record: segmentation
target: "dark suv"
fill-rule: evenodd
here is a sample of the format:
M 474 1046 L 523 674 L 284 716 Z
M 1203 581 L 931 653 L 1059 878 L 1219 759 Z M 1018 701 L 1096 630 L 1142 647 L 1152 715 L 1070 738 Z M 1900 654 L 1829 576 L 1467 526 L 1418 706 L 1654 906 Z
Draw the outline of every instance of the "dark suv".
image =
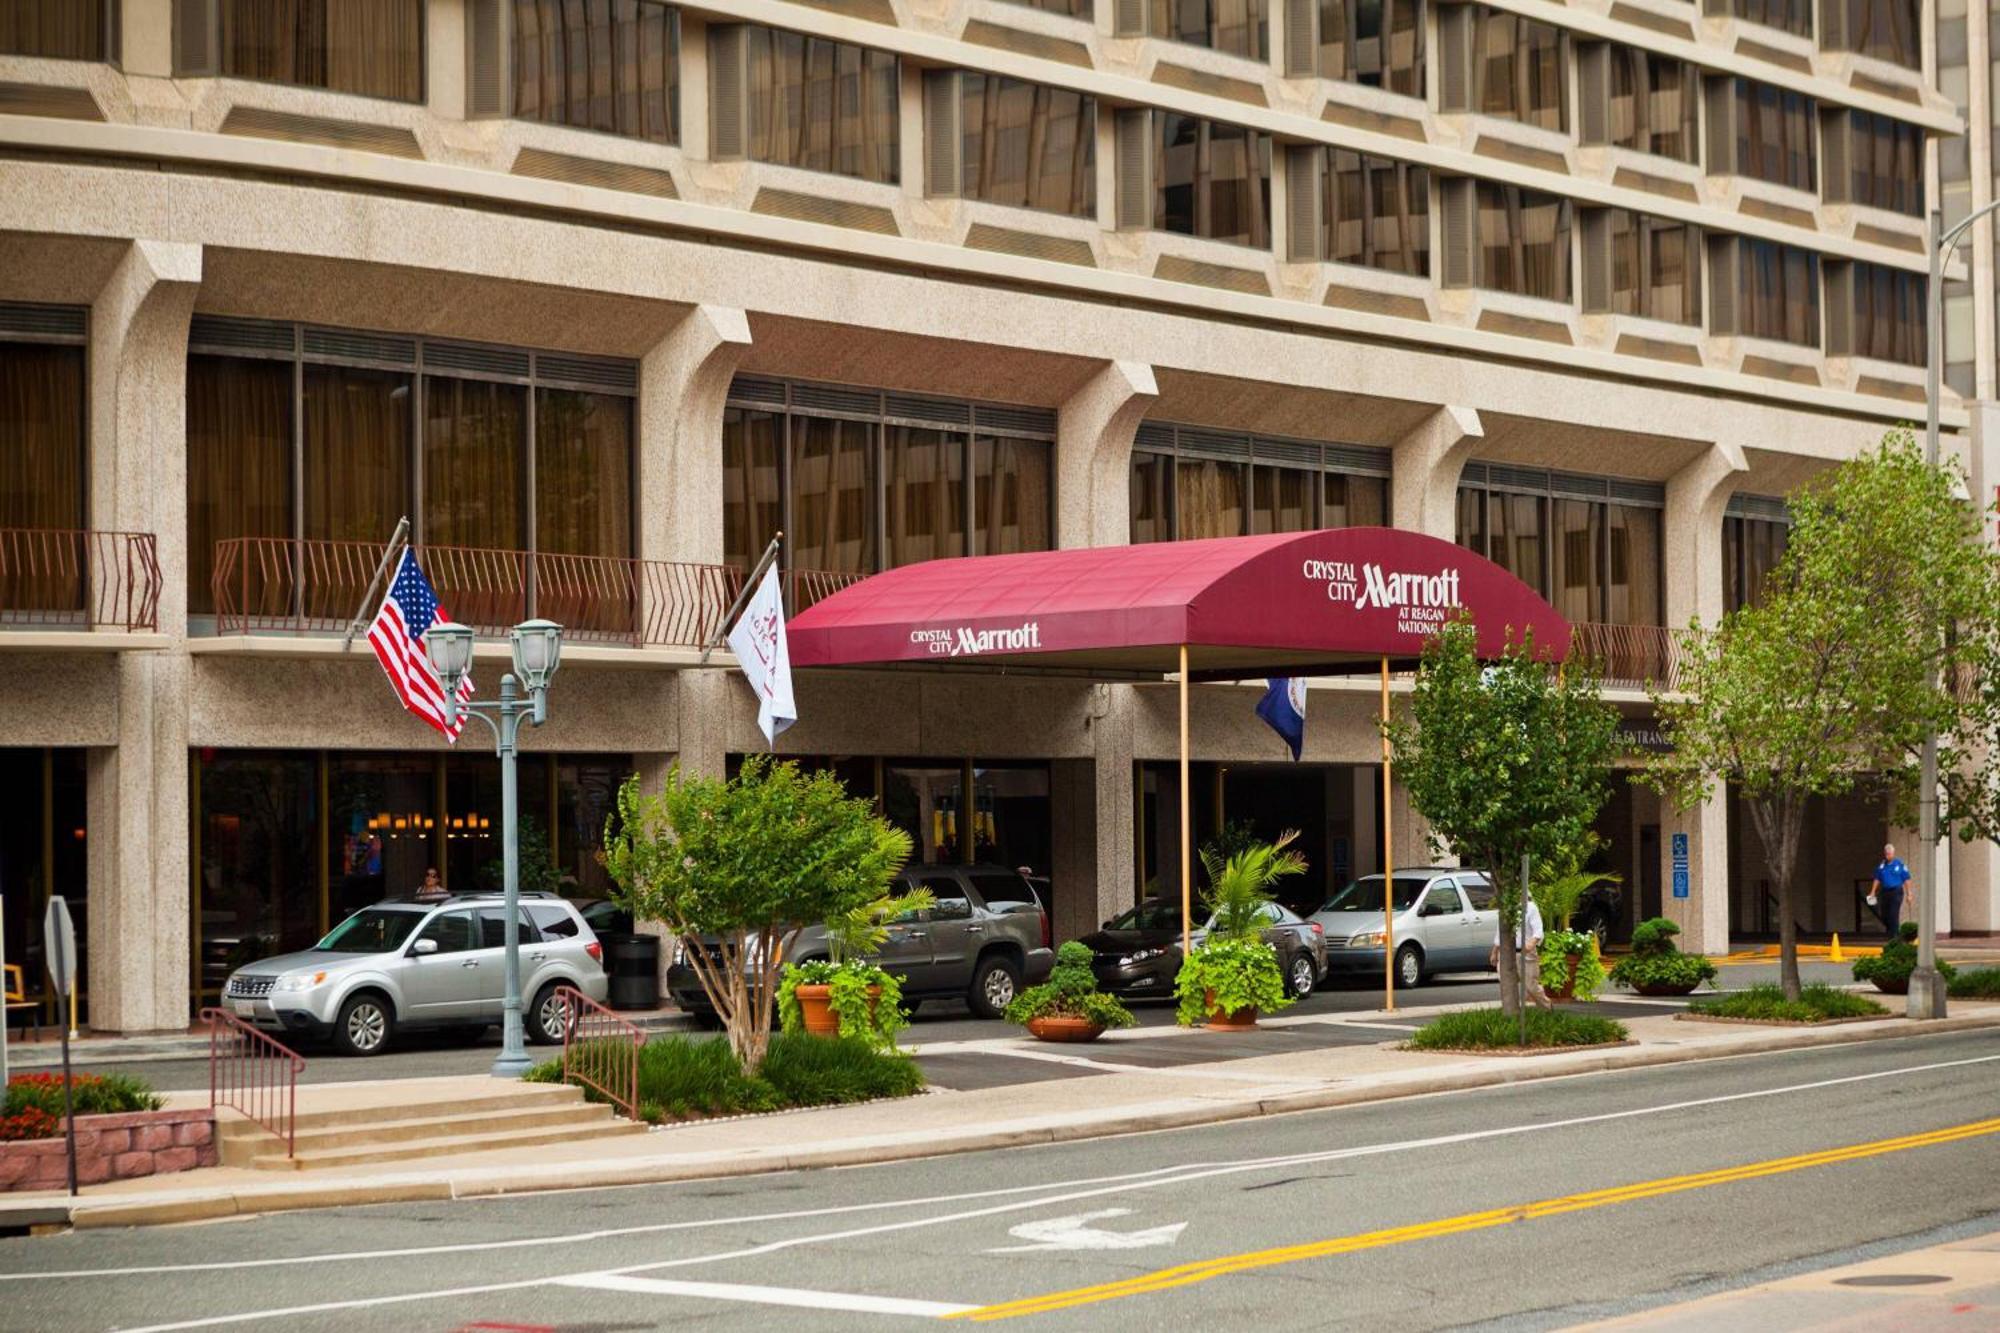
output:
M 991 866 L 921 866 L 905 869 L 892 891 L 899 894 L 918 887 L 931 891 L 935 906 L 890 924 L 888 941 L 870 961 L 901 978 L 905 1001 L 961 997 L 980 1017 L 998 1017 L 1024 986 L 1047 978 L 1053 963 L 1047 910 L 1032 884 L 1017 870 Z M 676 1005 L 698 1016 L 712 1013 L 712 1006 L 685 954 L 696 942 L 684 939 L 677 945 L 666 983 Z M 786 961 L 805 962 L 829 956 L 823 926 L 802 928 L 786 948 Z

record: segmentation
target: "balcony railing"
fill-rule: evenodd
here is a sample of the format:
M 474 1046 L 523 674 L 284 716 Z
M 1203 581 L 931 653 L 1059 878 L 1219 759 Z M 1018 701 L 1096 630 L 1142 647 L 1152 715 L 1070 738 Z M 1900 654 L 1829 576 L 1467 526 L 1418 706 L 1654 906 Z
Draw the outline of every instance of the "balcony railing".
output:
M 441 602 L 453 618 L 487 634 L 501 634 L 524 618 L 541 617 L 562 624 L 567 641 L 649 646 L 702 647 L 719 630 L 721 619 L 741 586 L 742 572 L 727 566 L 446 546 L 416 547 L 418 557 Z M 330 633 L 344 630 L 366 597 L 371 617 L 382 592 L 368 588 L 383 554 L 379 543 L 240 538 L 217 542 L 212 589 L 217 634 Z
M 1670 690 L 1678 686 L 1679 648 L 1672 631 L 1662 626 L 1578 622 L 1573 625 L 1573 653 L 1597 664 L 1605 685 L 1630 688 L 1654 685 Z
M 0 528 L 0 624 L 15 626 L 99 628 L 146 631 L 158 629 L 158 605 L 162 582 L 153 533 L 17 528 Z
M 785 571 L 783 587 L 789 615 L 796 615 L 817 602 L 863 579 L 865 575 L 856 573 L 805 569 L 790 569 Z

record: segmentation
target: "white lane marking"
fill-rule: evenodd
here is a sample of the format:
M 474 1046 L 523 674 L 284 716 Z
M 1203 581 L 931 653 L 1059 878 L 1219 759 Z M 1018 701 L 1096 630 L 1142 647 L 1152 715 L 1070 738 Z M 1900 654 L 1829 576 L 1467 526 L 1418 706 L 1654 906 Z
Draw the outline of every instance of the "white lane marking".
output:
M 969 1311 L 977 1306 L 901 1298 L 741 1284 L 730 1284 L 643 1278 L 604 1272 L 556 1279 L 556 1285 L 644 1294 L 678 1296 L 814 1309 L 935 1318 L 942 1318 Z
M 520 1290 L 548 1285 L 551 1279 L 527 1279 L 513 1282 L 489 1284 L 339 1301 L 205 1317 L 169 1323 L 141 1326 L 125 1329 L 121 1333 L 176 1333 L 181 1330 L 272 1320 L 290 1316 L 370 1308 L 410 1302 Z
M 1010 1235 L 1036 1243 L 989 1249 L 987 1253 L 1013 1253 L 1073 1250 L 1125 1250 L 1172 1244 L 1186 1227 L 1185 1221 L 1138 1231 L 1123 1232 L 1091 1227 L 1090 1222 L 1131 1215 L 1132 1209 L 1110 1208 L 1087 1213 L 1024 1223 L 1010 1228 Z
M 974 1219 L 978 1217 L 1245 1172 L 1432 1147 L 1671 1112 L 2000 1061 L 2000 1054 L 1916 1065 L 1650 1107 L 1366 1147 L 1245 1160 L 1230 1164 L 1192 1163 L 1124 1175 L 875 1203 L 604 1230 L 547 1237 L 394 1250 L 347 1252 L 257 1260 L 40 1273 L 0 1274 L 0 1280 L 83 1278 L 234 1269 L 509 1249 L 679 1230 L 909 1208 L 1057 1189 L 1070 1192 L 993 1207 L 773 1242 L 746 1249 L 610 1270 L 623 1274 L 757 1256 L 799 1246 Z M 421 1292 L 206 1318 L 133 1331 L 146 1333 L 278 1318 L 291 1314 L 368 1307 L 543 1285 L 558 1279 L 552 1278 Z

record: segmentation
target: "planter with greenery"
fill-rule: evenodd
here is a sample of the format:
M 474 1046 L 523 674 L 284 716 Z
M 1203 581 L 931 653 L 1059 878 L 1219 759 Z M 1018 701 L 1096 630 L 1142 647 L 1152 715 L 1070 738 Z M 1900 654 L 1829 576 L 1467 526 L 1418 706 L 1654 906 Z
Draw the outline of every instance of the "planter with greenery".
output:
M 1446 1013 L 1426 1024 L 1409 1040 L 1408 1049 L 1422 1051 L 1476 1051 L 1547 1050 L 1615 1044 L 1627 1040 L 1627 1029 L 1616 1021 L 1564 1011 L 1532 1010 L 1525 1014 L 1526 1042 L 1521 1041 L 1522 1017 L 1493 1008 Z
M 1275 948 L 1261 937 L 1268 924 L 1266 909 L 1273 901 L 1271 887 L 1279 879 L 1305 871 L 1305 858 L 1288 847 L 1299 835 L 1289 830 L 1273 843 L 1252 843 L 1225 856 L 1219 849 L 1203 848 L 1200 856 L 1211 886 L 1207 904 L 1212 914 L 1205 938 L 1194 947 L 1177 974 L 1178 1022 L 1189 1027 L 1202 1020 L 1212 1029 L 1229 1030 L 1254 1026 L 1259 1014 L 1273 1012 L 1294 1002 L 1287 995 Z
M 1677 996 L 1690 994 L 1705 982 L 1713 982 L 1717 972 L 1714 964 L 1701 955 L 1681 953 L 1673 940 L 1681 928 L 1665 917 L 1657 917 L 1641 923 L 1634 929 L 1631 953 L 1617 962 L 1607 974 L 1612 982 L 1647 996 Z
M 1540 955 L 1540 979 L 1545 992 L 1555 1001 L 1592 1001 L 1608 976 L 1597 949 L 1596 936 L 1590 932 L 1559 929 L 1546 932 Z
M 1958 972 L 1949 982 L 1948 994 L 1953 998 L 1986 999 L 2000 999 L 2000 967 L 1985 967 Z
M 1799 1000 L 1786 1000 L 1781 987 L 1773 984 L 1755 986 L 1741 992 L 1694 1003 L 1688 1007 L 1687 1014 L 1696 1018 L 1795 1024 L 1809 1024 L 1880 1016 L 1888 1012 L 1881 1005 L 1865 997 L 1820 983 L 1802 987 Z
M 1917 936 L 1919 927 L 1913 922 L 1901 922 L 1898 937 L 1882 945 L 1879 956 L 1858 958 L 1852 966 L 1854 980 L 1871 982 L 1881 994 L 1907 995 L 1910 979 L 1918 960 Z M 1936 964 L 1938 973 L 1949 984 L 1956 976 L 1956 968 L 1939 958 Z
M 860 1039 L 884 1049 L 894 1046 L 896 1034 L 908 1024 L 901 1003 L 901 980 L 864 960 L 885 944 L 890 921 L 918 918 L 934 906 L 934 894 L 923 888 L 898 897 L 885 896 L 828 919 L 824 929 L 833 958 L 785 966 L 778 993 L 781 1028 L 788 1033 L 804 1032 L 817 1037 L 839 1036 Z
M 1003 1016 L 1008 1022 L 1024 1026 L 1040 1040 L 1068 1042 L 1093 1040 L 1108 1029 L 1134 1026 L 1136 1019 L 1113 997 L 1098 990 L 1091 966 L 1091 949 L 1077 941 L 1067 941 L 1059 947 L 1055 965 L 1047 982 L 1026 990 L 1008 1006 Z

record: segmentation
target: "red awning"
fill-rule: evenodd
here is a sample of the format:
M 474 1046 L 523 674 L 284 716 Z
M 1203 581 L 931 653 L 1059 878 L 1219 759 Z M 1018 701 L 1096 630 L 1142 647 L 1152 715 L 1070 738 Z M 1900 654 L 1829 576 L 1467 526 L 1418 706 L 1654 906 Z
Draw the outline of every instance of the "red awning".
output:
M 1012 668 L 1064 668 L 1133 674 L 1176 672 L 1180 645 L 1190 647 L 1190 675 L 1214 679 L 1336 673 L 1381 660 L 1415 661 L 1428 637 L 1460 611 L 1474 618 L 1482 656 L 1499 657 L 1507 642 L 1531 632 L 1539 655 L 1556 661 L 1568 655 L 1571 628 L 1551 606 L 1511 573 L 1460 546 L 1396 528 L 1348 528 L 1311 532 L 949 559 L 902 567 L 863 579 L 806 609 L 787 626 L 791 662 L 800 667 L 909 663 Z

